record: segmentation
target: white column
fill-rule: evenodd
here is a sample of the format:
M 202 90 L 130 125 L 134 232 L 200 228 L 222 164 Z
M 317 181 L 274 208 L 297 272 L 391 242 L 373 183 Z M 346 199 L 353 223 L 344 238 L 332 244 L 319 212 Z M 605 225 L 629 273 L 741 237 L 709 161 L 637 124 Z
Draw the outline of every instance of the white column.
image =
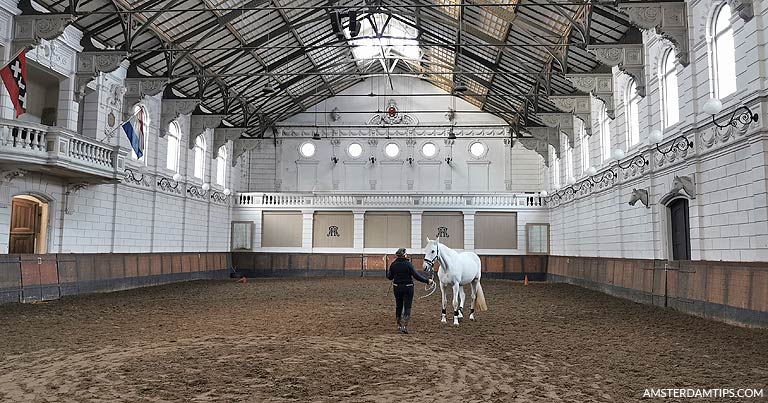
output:
M 313 222 L 314 210 L 302 210 L 303 223 L 302 242 L 302 249 L 311 250 L 313 246 Z
M 354 217 L 354 236 L 353 247 L 360 252 L 362 252 L 364 245 L 364 230 L 365 232 L 364 223 L 365 211 L 353 211 Z
M 256 214 L 253 219 L 253 234 L 252 250 L 258 249 L 262 247 L 262 242 L 263 214 L 260 209 Z
M 422 250 L 423 241 L 422 236 L 422 215 L 423 211 L 411 211 L 411 253 L 420 253 Z
M 475 219 L 475 211 L 463 211 L 464 223 L 464 249 L 471 251 L 475 249 L 474 231 Z

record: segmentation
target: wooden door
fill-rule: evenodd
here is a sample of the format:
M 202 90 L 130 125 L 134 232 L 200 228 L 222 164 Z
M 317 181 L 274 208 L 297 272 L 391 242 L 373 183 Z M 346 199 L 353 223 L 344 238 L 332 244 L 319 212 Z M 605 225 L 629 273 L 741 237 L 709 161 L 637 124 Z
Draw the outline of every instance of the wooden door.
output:
M 669 206 L 670 211 L 673 260 L 690 260 L 690 233 L 689 210 L 689 204 L 687 199 L 676 199 Z
M 38 223 L 39 205 L 32 201 L 21 199 L 12 199 L 11 224 L 9 253 L 14 254 L 18 254 L 35 253 L 35 247 L 36 235 L 38 231 Z

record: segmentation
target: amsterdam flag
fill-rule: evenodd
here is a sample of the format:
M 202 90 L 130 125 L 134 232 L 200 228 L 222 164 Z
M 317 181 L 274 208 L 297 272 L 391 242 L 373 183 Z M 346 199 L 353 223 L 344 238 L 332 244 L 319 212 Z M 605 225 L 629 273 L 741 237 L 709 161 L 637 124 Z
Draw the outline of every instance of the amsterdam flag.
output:
M 16 112 L 16 117 L 26 112 L 26 50 L 22 50 L 5 66 L 0 71 L 0 75 L 10 96 Z

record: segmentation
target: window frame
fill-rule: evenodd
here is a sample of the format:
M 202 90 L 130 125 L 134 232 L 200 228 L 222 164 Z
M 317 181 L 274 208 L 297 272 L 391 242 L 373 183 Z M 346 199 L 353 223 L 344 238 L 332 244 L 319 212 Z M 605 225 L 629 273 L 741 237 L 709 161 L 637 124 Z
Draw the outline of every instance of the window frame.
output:
M 674 49 L 670 47 L 663 53 L 660 66 L 659 65 L 662 118 L 663 127 L 668 128 L 680 122 L 679 107 L 680 103 L 679 94 L 679 82 L 677 74 L 677 63 L 675 59 Z M 675 106 L 671 106 L 670 99 L 676 99 Z M 674 86 L 670 85 L 671 77 L 674 76 Z M 674 112 L 675 121 L 671 122 L 672 112 Z M 674 97 L 671 96 L 671 90 L 674 90 Z
M 735 50 L 736 46 L 734 30 L 731 22 L 732 10 L 727 1 L 723 1 L 717 8 L 714 13 L 711 23 L 711 39 L 712 81 L 712 93 L 715 98 L 721 99 L 737 92 L 738 88 L 736 80 L 736 67 L 735 63 L 736 59 Z M 718 43 L 719 39 L 727 33 L 730 37 L 734 51 L 733 60 L 733 74 L 732 91 L 726 94 L 721 93 L 722 91 L 723 76 L 731 76 L 728 74 L 721 74 L 721 67 L 722 62 L 720 56 L 722 50 Z M 726 16 L 728 22 L 727 27 L 718 32 L 718 24 L 721 16 Z
M 587 135 L 585 126 L 583 123 L 580 127 L 580 141 L 582 164 L 582 174 L 585 173 L 590 166 L 590 155 L 589 142 L 590 136 Z
M 180 163 L 181 137 L 182 137 L 181 128 L 177 120 L 173 120 L 169 125 L 167 134 L 168 140 L 166 154 L 166 168 L 176 173 L 179 173 Z M 175 163 L 175 167 L 169 167 L 172 153 L 171 152 L 171 147 L 170 145 L 173 138 L 176 142 Z M 176 135 L 174 135 L 174 128 L 176 131 Z
M 194 154 L 193 176 L 198 179 L 203 180 L 205 176 L 205 162 L 207 150 L 207 142 L 205 138 L 205 133 L 200 133 L 195 139 L 195 144 L 193 148 Z M 198 176 L 198 165 L 200 168 L 200 176 Z M 199 143 L 202 139 L 202 145 Z
M 637 92 L 637 85 L 635 79 L 630 79 L 627 85 L 625 94 L 626 116 L 627 133 L 626 144 L 626 151 L 640 143 L 640 124 L 639 120 L 640 98 L 641 98 Z
M 222 187 L 226 187 L 227 179 L 227 171 L 228 153 L 228 149 L 225 143 L 224 145 L 220 146 L 217 152 L 217 162 L 216 179 L 215 183 Z
M 600 114 L 600 130 L 601 152 L 601 161 L 604 163 L 611 158 L 611 140 L 610 119 L 607 113 L 607 109 L 604 105 Z

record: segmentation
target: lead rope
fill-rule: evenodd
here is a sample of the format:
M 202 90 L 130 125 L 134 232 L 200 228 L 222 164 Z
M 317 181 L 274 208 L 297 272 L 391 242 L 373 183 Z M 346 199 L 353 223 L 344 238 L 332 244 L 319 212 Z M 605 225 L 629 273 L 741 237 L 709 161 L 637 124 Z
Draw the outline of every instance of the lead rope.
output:
M 426 298 L 430 296 L 436 291 L 437 287 L 437 283 L 434 279 L 434 261 L 437 260 L 443 265 L 443 262 L 439 254 L 439 243 L 436 243 L 436 254 L 435 258 L 431 261 L 427 260 L 429 263 L 429 269 L 430 277 L 433 281 L 431 291 L 429 285 L 425 285 L 425 291 L 429 291 L 429 293 L 425 295 L 418 298 L 419 299 Z M 438 280 L 439 282 L 439 277 Z

